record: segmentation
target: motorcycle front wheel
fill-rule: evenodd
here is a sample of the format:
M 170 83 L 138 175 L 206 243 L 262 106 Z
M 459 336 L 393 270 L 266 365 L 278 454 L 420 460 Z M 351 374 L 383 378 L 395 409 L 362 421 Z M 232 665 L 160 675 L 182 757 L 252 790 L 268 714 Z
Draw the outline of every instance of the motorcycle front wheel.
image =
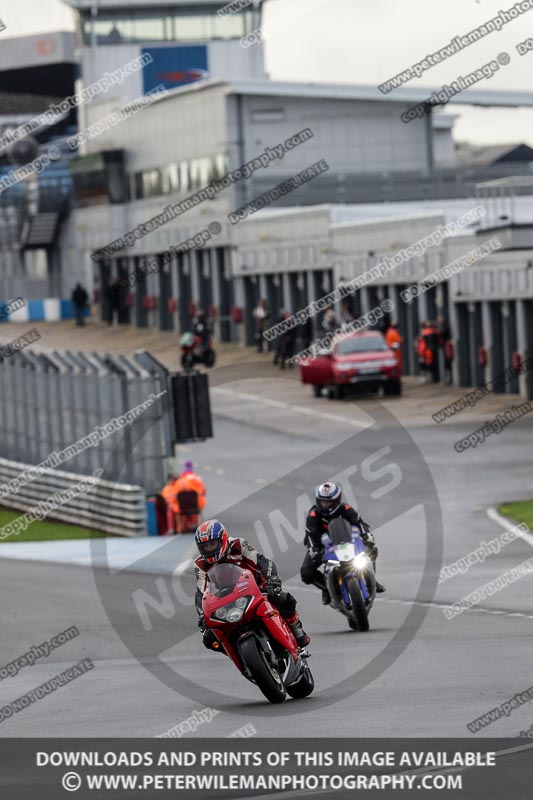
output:
M 311 694 L 314 689 L 314 678 L 308 665 L 306 664 L 303 669 L 301 678 L 295 684 L 287 687 L 287 692 L 292 698 L 297 699 L 304 698 Z
M 181 364 L 184 369 L 190 369 L 192 368 L 194 364 L 194 360 L 192 355 L 184 354 L 181 357 Z
M 275 669 L 269 664 L 263 651 L 258 644 L 255 636 L 250 636 L 239 643 L 239 650 L 242 660 L 248 668 L 259 689 L 270 703 L 282 703 L 286 698 L 286 690 L 281 678 Z
M 350 597 L 352 608 L 352 618 L 350 621 L 350 628 L 366 633 L 369 629 L 369 622 L 365 603 L 361 589 L 358 580 L 354 577 L 349 577 L 346 583 Z

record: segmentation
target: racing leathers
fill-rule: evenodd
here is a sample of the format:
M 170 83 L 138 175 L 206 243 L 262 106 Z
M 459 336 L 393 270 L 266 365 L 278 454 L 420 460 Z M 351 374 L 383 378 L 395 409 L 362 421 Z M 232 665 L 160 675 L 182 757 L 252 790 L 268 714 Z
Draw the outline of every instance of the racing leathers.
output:
M 322 541 L 322 535 L 328 532 L 330 520 L 340 517 L 345 519 L 353 526 L 358 526 L 361 533 L 361 539 L 365 543 L 368 554 L 372 561 L 375 570 L 378 551 L 368 526 L 353 507 L 346 503 L 341 503 L 336 511 L 331 514 L 323 514 L 317 504 L 311 507 L 307 517 L 304 544 L 308 549 L 301 567 L 301 578 L 303 583 L 315 585 L 322 590 L 324 603 L 328 604 L 330 599 L 323 572 L 318 568 L 321 566 L 324 547 Z M 384 587 L 376 581 L 376 591 L 384 591 Z
M 230 537 L 228 550 L 225 556 L 216 563 L 233 563 L 244 569 L 249 569 L 254 575 L 259 588 L 267 594 L 270 602 L 276 607 L 291 629 L 299 646 L 304 646 L 309 642 L 309 638 L 302 628 L 296 608 L 296 599 L 289 593 L 281 590 L 281 580 L 274 562 L 252 547 L 246 539 L 234 537 Z M 207 582 L 207 574 L 213 565 L 206 562 L 200 554 L 195 560 L 195 573 L 196 583 L 195 606 L 199 616 L 198 624 L 203 634 L 203 643 L 208 649 L 212 649 L 212 645 L 217 640 L 215 634 L 206 627 L 202 610 L 202 600 Z

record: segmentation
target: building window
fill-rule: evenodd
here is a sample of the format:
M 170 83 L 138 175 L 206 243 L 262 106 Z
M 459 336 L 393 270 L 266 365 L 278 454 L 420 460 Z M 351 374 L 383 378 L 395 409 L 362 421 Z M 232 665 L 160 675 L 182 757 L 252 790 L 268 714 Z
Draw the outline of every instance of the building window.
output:
M 190 163 L 190 189 L 197 189 L 201 188 L 201 159 L 193 159 Z
M 73 179 L 75 200 L 78 207 L 82 207 L 99 204 L 128 202 L 129 196 L 127 175 L 125 169 L 125 154 L 123 150 L 112 150 L 75 158 L 69 162 L 69 168 Z
M 141 185 L 141 197 L 145 198 L 162 194 L 162 178 L 160 170 L 156 169 L 153 169 L 142 172 Z
M 217 177 L 221 178 L 225 176 L 229 169 L 229 161 L 227 155 L 223 154 L 218 154 L 215 158 L 217 173 Z
M 205 41 L 208 37 L 208 18 L 203 15 L 196 15 L 184 16 L 176 15 L 174 20 L 175 24 L 175 36 L 177 41 Z
M 163 193 L 168 194 L 176 193 L 180 191 L 180 172 L 178 164 L 170 164 L 162 168 L 162 183 Z
M 211 17 L 210 34 L 210 38 L 219 38 L 223 39 L 240 38 L 250 31 L 251 23 L 251 14 L 247 13 L 243 13 L 222 17 L 215 15 Z
M 133 176 L 134 192 L 137 199 L 148 197 L 158 194 L 186 193 L 204 188 L 214 181 L 219 180 L 227 174 L 228 168 L 228 157 L 222 153 L 212 157 L 204 157 L 165 165 L 160 168 L 136 172 Z
M 166 33 L 165 18 L 158 15 L 151 15 L 142 17 L 133 16 L 133 41 L 141 42 L 160 41 L 165 41 L 167 38 Z
M 95 20 L 87 11 L 82 21 L 83 40 L 86 45 L 90 45 L 94 34 L 98 45 L 126 43 L 143 43 L 165 41 L 193 42 L 214 39 L 235 39 L 240 38 L 251 32 L 254 27 L 252 12 L 248 10 L 241 13 L 222 17 L 215 13 L 170 13 L 166 10 L 159 13 L 148 13 L 130 8 L 127 12 L 118 13 L 99 13 Z

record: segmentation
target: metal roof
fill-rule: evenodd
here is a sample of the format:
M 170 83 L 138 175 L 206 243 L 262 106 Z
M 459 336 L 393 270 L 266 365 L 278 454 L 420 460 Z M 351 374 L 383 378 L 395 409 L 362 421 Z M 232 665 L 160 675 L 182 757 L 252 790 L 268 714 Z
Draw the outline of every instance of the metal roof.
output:
M 227 4 L 224 0 L 118 0 L 63 0 L 64 3 L 77 10 L 91 10 L 95 5 L 98 11 L 124 10 L 128 10 L 133 7 L 142 8 L 153 13 L 159 8 L 171 6 L 174 7 L 187 7 L 191 9 L 209 6 L 220 8 Z M 264 0 L 255 0 L 257 5 L 261 4 Z M 250 2 L 251 8 L 254 2 Z
M 416 104 L 427 100 L 430 95 L 442 87 L 410 88 L 401 88 L 387 95 L 382 94 L 376 86 L 370 85 L 315 83 L 300 83 L 276 81 L 259 80 L 255 81 L 234 82 L 230 84 L 232 93 L 271 96 L 293 96 L 329 99 L 343 99 L 361 101 L 375 101 L 386 103 Z M 448 105 L 474 105 L 488 107 L 533 107 L 533 92 L 517 91 L 479 90 L 466 90 L 455 97 Z
M 159 102 L 164 102 L 181 93 L 201 91 L 218 86 L 225 86 L 228 94 L 273 97 L 296 97 L 328 100 L 329 99 L 349 100 L 363 102 L 377 102 L 388 104 L 414 105 L 426 99 L 432 91 L 436 91 L 436 87 L 423 89 L 415 88 L 403 88 L 396 91 L 391 95 L 383 95 L 374 85 L 366 85 L 290 82 L 263 80 L 237 81 L 229 81 L 217 78 L 195 82 L 169 91 Z M 471 105 L 487 107 L 533 107 L 533 92 L 503 91 L 479 90 L 481 91 L 466 91 L 457 96 L 450 105 Z M 450 125 L 454 117 L 448 114 L 441 114 L 442 125 Z M 442 107 L 436 106 L 437 113 Z
M 533 148 L 520 142 L 495 145 L 473 145 L 469 143 L 463 143 L 458 147 L 454 163 L 459 166 L 466 165 L 474 167 L 477 166 L 484 166 L 498 163 L 500 160 L 511 161 L 511 163 L 523 163 L 526 165 L 533 161 Z
M 329 217 L 331 227 L 337 230 L 350 227 L 390 221 L 408 221 L 426 219 L 433 219 L 437 216 L 442 215 L 446 223 L 456 219 L 462 214 L 480 204 L 478 199 L 472 198 L 437 201 L 406 201 L 391 203 L 374 203 L 347 205 L 328 204 L 309 206 L 278 207 L 259 210 L 249 222 L 266 222 L 291 215 L 295 216 L 314 214 L 321 212 Z M 468 230 L 475 229 L 474 225 Z

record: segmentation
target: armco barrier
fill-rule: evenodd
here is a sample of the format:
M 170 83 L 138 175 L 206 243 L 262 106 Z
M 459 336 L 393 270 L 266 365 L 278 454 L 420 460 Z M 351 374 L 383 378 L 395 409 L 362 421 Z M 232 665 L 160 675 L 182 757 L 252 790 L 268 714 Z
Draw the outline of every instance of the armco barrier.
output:
M 128 536 L 146 536 L 146 497 L 142 487 L 112 482 L 92 477 L 93 487 L 87 492 L 80 493 L 48 514 L 46 518 L 48 522 L 53 519 L 97 529 L 107 533 Z M 77 485 L 87 480 L 88 475 L 80 475 L 58 470 L 44 469 L 41 474 L 28 483 L 22 485 L 18 492 L 1 499 L 0 505 L 25 512 L 27 512 L 42 502 L 51 499 L 56 493 L 70 489 L 75 489 Z M 31 465 L 0 458 L 0 485 L 5 485 L 11 480 L 20 476 Z M 16 535 L 6 541 L 17 541 Z

